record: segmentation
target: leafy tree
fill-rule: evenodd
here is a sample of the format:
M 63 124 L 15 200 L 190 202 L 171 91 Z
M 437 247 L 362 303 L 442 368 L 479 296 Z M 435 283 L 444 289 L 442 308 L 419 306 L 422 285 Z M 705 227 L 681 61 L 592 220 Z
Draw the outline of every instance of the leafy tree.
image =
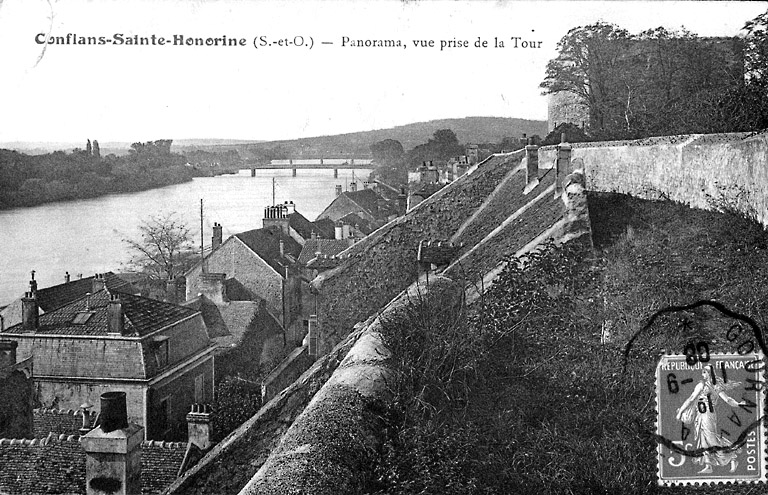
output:
M 92 154 L 94 158 L 98 160 L 101 158 L 100 153 L 100 149 L 99 144 L 97 140 L 94 140 L 93 143 L 92 150 Z
M 374 160 L 378 162 L 394 161 L 401 160 L 404 154 L 404 149 L 402 145 L 399 141 L 392 139 L 387 139 L 375 143 L 369 146 Z
M 451 158 L 460 155 L 464 153 L 464 149 L 459 143 L 458 139 L 453 131 L 449 129 L 441 129 L 436 131 L 427 143 L 415 147 L 407 153 L 407 164 L 412 169 L 416 169 L 424 161 L 430 160 L 438 162 L 446 162 Z
M 90 139 L 87 140 L 86 149 L 86 154 L 90 156 L 91 154 L 92 156 L 92 144 L 90 140 Z
M 719 132 L 737 130 L 739 118 L 733 115 L 743 106 L 738 98 L 743 82 L 739 40 L 703 39 L 686 30 L 671 31 L 661 27 L 633 35 L 615 25 L 600 22 L 572 29 L 558 44 L 559 55 L 548 63 L 545 79 L 541 84 L 547 94 L 569 92 L 588 109 L 589 121 L 586 131 L 593 139 L 617 139 L 699 132 Z M 759 46 L 760 35 L 755 35 L 755 46 Z
M 402 145 L 399 141 L 391 139 L 387 139 L 374 143 L 370 147 L 373 158 L 376 163 L 376 169 L 372 171 L 371 177 L 376 178 L 394 187 L 407 184 L 407 170 L 404 150 Z
M 599 22 L 587 26 L 572 28 L 557 44 L 559 55 L 547 63 L 545 79 L 540 86 L 545 89 L 545 94 L 567 91 L 577 96 L 589 109 L 591 129 L 604 129 L 613 125 L 609 120 L 614 113 L 610 110 L 620 104 L 620 89 L 623 82 L 618 60 L 626 50 L 630 37 L 627 31 L 613 24 Z
M 150 217 L 142 222 L 139 227 L 140 233 L 140 239 L 123 239 L 133 253 L 131 264 L 139 268 L 155 280 L 174 280 L 188 270 L 196 261 L 194 248 L 189 228 L 172 213 L 168 213 Z

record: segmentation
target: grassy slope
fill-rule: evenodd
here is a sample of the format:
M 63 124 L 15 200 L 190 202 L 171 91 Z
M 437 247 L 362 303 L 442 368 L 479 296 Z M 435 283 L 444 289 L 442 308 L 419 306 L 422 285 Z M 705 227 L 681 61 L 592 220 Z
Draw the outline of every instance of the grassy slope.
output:
M 669 321 L 635 344 L 626 372 L 622 372 L 622 350 L 628 338 L 654 310 L 670 304 L 686 304 L 702 298 L 715 299 L 756 319 L 763 328 L 768 310 L 768 252 L 765 234 L 760 227 L 736 215 L 707 212 L 668 202 L 647 202 L 619 195 L 591 195 L 590 204 L 596 249 L 580 240 L 540 256 L 530 269 L 506 271 L 482 302 L 469 309 L 469 325 L 450 336 L 461 350 L 458 361 L 477 373 L 446 373 L 438 369 L 428 370 L 414 389 L 430 391 L 413 401 L 403 392 L 403 406 L 393 421 L 399 428 L 387 444 L 374 491 L 395 493 L 758 493 L 752 486 L 705 488 L 660 488 L 656 486 L 656 442 L 650 434 L 654 428 L 654 369 L 663 348 L 681 352 L 686 341 L 714 336 L 684 334 Z M 602 345 L 600 340 L 604 320 L 612 328 L 612 343 Z

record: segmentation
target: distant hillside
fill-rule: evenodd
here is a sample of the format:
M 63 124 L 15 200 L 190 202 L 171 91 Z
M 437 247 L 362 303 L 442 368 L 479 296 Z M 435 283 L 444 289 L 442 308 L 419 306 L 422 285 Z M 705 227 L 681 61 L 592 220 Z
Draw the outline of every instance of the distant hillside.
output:
M 197 148 L 212 151 L 220 151 L 235 149 L 244 157 L 248 157 L 254 152 L 259 150 L 278 149 L 287 156 L 297 157 L 301 156 L 314 157 L 341 155 L 369 155 L 371 144 L 386 139 L 394 139 L 400 141 L 406 151 L 424 143 L 439 129 L 452 129 L 461 143 L 498 143 L 505 137 L 521 137 L 523 133 L 530 135 L 537 134 L 543 137 L 547 134 L 547 122 L 543 121 L 498 117 L 467 117 L 463 118 L 435 120 L 410 124 L 387 129 L 287 140 L 256 142 L 244 144 L 201 146 Z

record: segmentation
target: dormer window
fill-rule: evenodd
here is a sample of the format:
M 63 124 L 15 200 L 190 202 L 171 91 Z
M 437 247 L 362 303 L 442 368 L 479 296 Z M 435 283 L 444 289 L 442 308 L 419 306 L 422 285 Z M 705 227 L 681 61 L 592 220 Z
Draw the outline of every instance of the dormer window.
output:
M 76 314 L 72 320 L 72 324 L 81 325 L 86 323 L 95 312 L 89 311 L 81 311 Z
M 154 337 L 153 342 L 154 354 L 157 366 L 159 369 L 163 368 L 167 366 L 169 362 L 169 337 L 167 336 Z

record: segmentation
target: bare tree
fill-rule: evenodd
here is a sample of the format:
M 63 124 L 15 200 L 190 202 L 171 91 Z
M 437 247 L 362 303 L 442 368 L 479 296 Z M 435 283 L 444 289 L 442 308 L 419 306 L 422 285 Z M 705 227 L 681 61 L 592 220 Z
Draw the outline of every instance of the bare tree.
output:
M 166 213 L 155 216 L 151 216 L 139 225 L 140 239 L 123 239 L 131 249 L 133 256 L 130 263 L 135 266 L 155 280 L 174 280 L 191 267 L 195 260 L 195 251 L 189 229 L 184 222 L 178 219 L 176 213 Z

